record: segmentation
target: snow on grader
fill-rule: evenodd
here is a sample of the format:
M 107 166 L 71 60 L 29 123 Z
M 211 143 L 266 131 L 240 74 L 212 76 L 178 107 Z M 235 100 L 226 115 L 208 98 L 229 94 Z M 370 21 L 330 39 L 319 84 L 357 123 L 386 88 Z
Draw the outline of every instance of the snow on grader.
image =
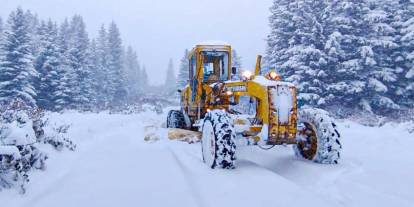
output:
M 295 155 L 318 163 L 333 164 L 338 163 L 341 147 L 340 136 L 333 121 L 324 110 L 310 108 L 298 109 L 296 94 L 296 88 L 293 84 L 282 81 L 276 71 L 271 71 L 264 75 L 260 75 L 261 65 L 261 57 L 258 55 L 255 72 L 245 71 L 239 76 L 237 68 L 232 67 L 231 46 L 224 43 L 202 43 L 195 46 L 189 54 L 189 82 L 185 88 L 179 91 L 181 95 L 181 110 L 173 110 L 168 113 L 167 121 L 168 135 L 170 139 L 178 139 L 187 141 L 192 139 L 187 137 L 200 137 L 202 148 L 202 156 L 205 163 L 212 168 L 219 168 L 230 169 L 236 167 L 236 148 L 242 146 L 257 145 L 264 149 L 277 145 L 293 145 Z

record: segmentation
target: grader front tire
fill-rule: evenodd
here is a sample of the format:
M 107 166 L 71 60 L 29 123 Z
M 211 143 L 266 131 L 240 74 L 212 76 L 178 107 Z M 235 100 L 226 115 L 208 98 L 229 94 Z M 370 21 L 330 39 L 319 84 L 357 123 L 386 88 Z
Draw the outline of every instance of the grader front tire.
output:
M 209 167 L 213 168 L 231 169 L 235 168 L 236 156 L 235 157 L 236 150 L 235 137 L 235 133 L 232 120 L 230 116 L 225 112 L 221 110 L 214 110 L 209 112 L 205 115 L 204 122 L 202 130 L 202 150 L 203 160 Z
M 340 140 L 341 137 L 336 127 L 336 125 L 333 121 L 329 116 L 327 112 L 319 109 L 302 109 L 299 114 L 299 123 L 300 127 L 298 137 L 298 144 L 293 147 L 296 156 L 319 163 L 326 164 L 338 164 L 340 158 L 340 154 L 342 147 Z

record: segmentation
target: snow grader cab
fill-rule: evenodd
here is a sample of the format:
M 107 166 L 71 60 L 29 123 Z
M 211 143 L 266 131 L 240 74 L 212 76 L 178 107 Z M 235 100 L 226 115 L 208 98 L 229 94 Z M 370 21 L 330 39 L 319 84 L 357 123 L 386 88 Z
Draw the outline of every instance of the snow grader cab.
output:
M 324 110 L 308 108 L 298 110 L 296 95 L 297 91 L 294 84 L 282 81 L 276 71 L 272 71 L 260 76 L 261 66 L 261 57 L 258 55 L 255 72 L 245 71 L 239 75 L 237 68 L 232 68 L 231 46 L 224 43 L 202 43 L 195 46 L 189 54 L 189 80 L 187 86 L 181 90 L 181 110 L 173 110 L 168 113 L 167 122 L 167 128 L 177 129 L 179 133 L 189 130 L 201 132 L 202 154 L 204 162 L 211 168 L 223 168 L 230 169 L 235 167 L 236 159 L 236 147 L 252 145 L 264 146 L 287 145 L 293 145 L 294 152 L 297 156 L 320 163 L 332 164 L 338 163 L 341 148 L 340 137 L 335 124 Z

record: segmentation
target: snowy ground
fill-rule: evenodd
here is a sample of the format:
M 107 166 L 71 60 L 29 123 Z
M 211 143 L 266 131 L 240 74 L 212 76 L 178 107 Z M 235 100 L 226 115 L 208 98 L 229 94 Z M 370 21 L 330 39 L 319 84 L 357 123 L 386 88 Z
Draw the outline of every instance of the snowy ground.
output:
M 414 134 L 409 134 L 403 125 L 389 125 L 379 128 L 371 128 L 348 122 L 338 123 L 343 136 L 343 155 L 341 164 L 331 166 L 316 164 L 295 158 L 291 147 L 278 147 L 268 151 L 263 151 L 254 146 L 238 150 L 239 161 L 237 170 L 211 170 L 202 163 L 200 144 L 189 144 L 165 140 L 149 143 L 143 140 L 144 126 L 155 124 L 159 125 L 164 121 L 166 116 L 148 112 L 136 115 L 120 115 L 67 113 L 62 115 L 52 114 L 52 120 L 58 120 L 73 124 L 69 135 L 79 144 L 76 152 L 64 152 L 58 153 L 46 148 L 50 155 L 46 172 L 33 172 L 26 195 L 19 195 L 17 190 L 7 190 L 0 192 L 0 206 L 13 207 L 17 206 L 46 207 L 86 207 L 171 206 L 189 207 L 200 206 L 297 206 L 301 205 L 312 206 L 414 206 L 414 149 Z

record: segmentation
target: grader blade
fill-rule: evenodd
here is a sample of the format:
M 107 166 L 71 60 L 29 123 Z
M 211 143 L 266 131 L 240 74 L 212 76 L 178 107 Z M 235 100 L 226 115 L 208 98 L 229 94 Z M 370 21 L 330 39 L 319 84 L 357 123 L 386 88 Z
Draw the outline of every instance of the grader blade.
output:
M 167 137 L 170 140 L 176 140 L 186 142 L 192 144 L 200 141 L 201 139 L 201 134 L 202 133 L 193 131 L 181 129 L 173 128 L 162 128 L 155 126 L 148 126 L 144 128 L 145 134 L 144 140 L 150 142 L 155 142 Z
M 171 140 L 177 140 L 186 142 L 191 144 L 194 143 L 199 142 L 201 139 L 201 132 L 187 130 L 181 129 L 169 129 L 168 134 L 168 138 Z

